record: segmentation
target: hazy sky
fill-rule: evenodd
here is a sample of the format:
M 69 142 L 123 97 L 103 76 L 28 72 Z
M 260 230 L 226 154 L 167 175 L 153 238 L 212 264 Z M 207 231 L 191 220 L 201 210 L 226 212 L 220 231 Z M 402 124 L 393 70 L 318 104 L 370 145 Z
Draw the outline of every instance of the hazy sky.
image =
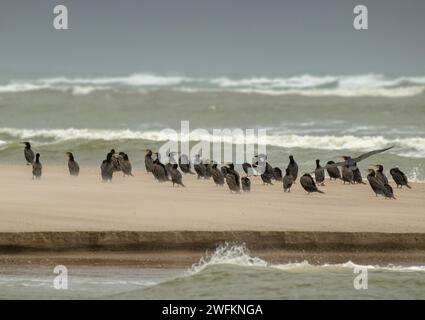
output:
M 324 74 L 382 73 L 390 75 L 425 75 L 425 1 L 421 0 L 287 0 L 72 0 L 0 0 L 0 74 L 122 75 L 136 72 L 179 73 L 190 75 L 248 75 L 283 76 L 303 73 Z M 68 6 L 70 31 L 58 31 L 53 28 L 53 7 L 57 4 L 64 4 Z M 369 31 L 357 31 L 353 29 L 353 7 L 358 4 L 366 4 L 369 10 Z

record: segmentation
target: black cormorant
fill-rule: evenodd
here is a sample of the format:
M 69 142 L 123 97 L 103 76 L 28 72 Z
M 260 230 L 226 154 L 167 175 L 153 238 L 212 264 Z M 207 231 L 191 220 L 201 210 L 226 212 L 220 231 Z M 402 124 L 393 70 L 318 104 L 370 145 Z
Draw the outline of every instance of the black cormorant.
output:
M 377 168 L 376 173 L 376 178 L 381 181 L 384 185 L 387 184 L 388 184 L 388 180 L 384 172 L 383 166 L 379 164 L 377 164 L 376 167 Z
M 77 177 L 79 174 L 80 169 L 78 164 L 75 160 L 73 155 L 71 152 L 67 152 L 66 154 L 68 157 L 68 167 L 70 175 L 73 176 Z
M 169 172 L 173 186 L 173 188 L 175 184 L 185 187 L 185 186 L 182 181 L 182 175 L 178 169 L 178 164 L 176 163 L 174 163 L 171 168 Z
M 382 195 L 386 198 L 391 198 L 395 199 L 392 187 L 388 184 L 383 184 L 381 180 L 376 177 L 376 175 L 375 170 L 371 169 L 369 169 L 367 179 L 370 185 L 376 196 L 381 195 Z
M 245 192 L 250 192 L 251 190 L 251 182 L 249 178 L 247 177 L 242 177 L 241 180 L 242 190 Z
M 314 173 L 315 177 L 316 183 L 322 186 L 324 186 L 325 174 L 323 167 L 320 165 L 320 161 L 318 158 L 316 161 L 316 168 Z
M 292 155 L 290 155 L 289 158 L 290 161 L 287 168 L 288 168 L 290 173 L 293 177 L 294 178 L 294 182 L 296 181 L 298 174 L 298 166 Z
M 300 182 L 302 186 L 308 193 L 309 194 L 313 192 L 324 193 L 323 191 L 317 189 L 317 187 L 311 175 L 307 173 L 300 178 Z
M 222 172 L 222 171 L 217 168 L 217 163 L 211 163 L 211 169 L 210 169 L 212 176 L 213 180 L 217 186 L 223 186 L 224 184 L 224 176 Z M 226 173 L 227 175 L 227 170 Z
M 112 153 L 108 153 L 106 159 L 102 161 L 100 168 L 101 168 L 101 173 L 102 181 L 105 182 L 112 182 L 113 175 L 114 171 L 114 166 L 112 162 Z
M 286 173 L 284 177 L 282 178 L 283 184 L 284 193 L 285 192 L 290 192 L 290 190 L 293 184 L 294 180 L 293 176 L 290 174 L 290 170 L 287 168 L 285 171 Z
M 335 165 L 335 162 L 333 161 L 328 161 L 326 167 L 328 168 L 326 169 L 330 178 L 330 180 L 334 180 L 341 179 L 341 174 L 338 167 L 334 167 L 331 165 Z
M 198 179 L 207 177 L 206 176 L 206 168 L 202 162 L 200 154 L 196 154 L 195 156 L 194 163 L 194 168 Z
M 397 185 L 397 188 L 405 186 L 411 189 L 411 187 L 408 183 L 408 179 L 406 175 L 398 168 L 397 167 L 391 169 L 390 172 L 391 175 Z
M 236 178 L 234 174 L 228 173 L 225 178 L 226 180 L 226 182 L 231 192 L 234 192 L 239 193 L 240 191 L 240 185 L 236 182 Z
M 35 155 L 32 149 L 31 148 L 31 144 L 28 142 L 22 142 L 22 144 L 25 144 L 24 153 L 25 158 L 27 162 L 27 165 L 29 165 L 33 163 L 35 158 Z
M 132 171 L 132 165 L 127 154 L 123 152 L 120 152 L 119 163 L 119 167 L 121 168 L 121 172 L 122 170 L 124 176 L 133 176 Z
M 146 149 L 145 152 L 145 165 L 146 171 L 147 173 L 152 172 L 154 164 L 153 163 L 152 154 L 153 154 L 151 150 L 150 149 Z
M 37 153 L 35 159 L 35 160 L 32 164 L 32 169 L 33 179 L 40 179 L 42 174 L 42 165 L 40 161 L 40 155 L 41 154 Z
M 196 174 L 191 171 L 191 166 L 190 161 L 188 156 L 184 154 L 182 154 L 179 158 L 179 166 L 181 170 L 183 173 L 194 174 Z

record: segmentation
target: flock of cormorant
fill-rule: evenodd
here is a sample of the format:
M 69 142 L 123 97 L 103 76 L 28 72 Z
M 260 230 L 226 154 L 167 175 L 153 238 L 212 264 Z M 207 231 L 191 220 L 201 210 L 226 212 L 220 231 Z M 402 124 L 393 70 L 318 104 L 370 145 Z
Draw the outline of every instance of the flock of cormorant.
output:
M 254 156 L 252 163 L 243 163 L 242 168 L 246 175 L 241 178 L 233 163 L 228 163 L 219 169 L 216 162 L 200 158 L 200 154 L 195 155 L 193 166 L 195 172 L 192 171 L 192 164 L 187 155 L 181 154 L 176 162 L 175 156 L 180 153 L 171 151 L 167 154 L 169 161 L 165 165 L 161 162 L 159 153 L 154 153 L 149 149 L 145 149 L 145 166 L 147 173 L 151 173 L 158 182 L 171 182 L 175 185 L 184 187 L 182 173 L 196 175 L 198 179 L 212 179 L 217 186 L 222 186 L 226 183 L 230 191 L 237 193 L 251 191 L 251 183 L 250 176 L 260 176 L 264 185 L 273 185 L 273 181 L 282 182 L 284 192 L 290 192 L 292 185 L 296 182 L 298 175 L 298 165 L 292 155 L 289 156 L 289 162 L 284 175 L 279 167 L 273 167 L 267 160 L 267 156 L 263 154 Z M 342 180 L 344 184 L 365 184 L 357 163 L 371 156 L 388 150 L 393 147 L 375 150 L 354 158 L 343 156 L 341 162 L 328 161 L 325 166 L 320 166 L 320 160 L 316 159 L 316 168 L 313 172 L 303 174 L 299 180 L 301 185 L 308 194 L 315 192 L 320 193 L 325 193 L 318 189 L 317 185 L 324 186 L 325 176 L 325 169 L 329 176 L 330 180 Z M 123 152 L 117 153 L 113 148 L 100 165 L 102 182 L 112 182 L 114 172 L 122 172 L 123 176 L 133 176 L 131 163 L 127 154 Z M 375 170 L 369 167 L 367 179 L 376 196 L 381 195 L 389 199 L 395 199 L 393 188 L 391 187 L 381 164 L 377 164 Z M 35 154 L 29 142 L 22 142 L 25 144 L 24 155 L 28 165 L 32 165 L 33 179 L 40 179 L 42 174 L 42 166 L 39 153 Z M 405 186 L 411 189 L 407 177 L 398 167 L 390 169 L 390 173 L 398 188 Z M 78 177 L 80 168 L 71 152 L 67 152 L 69 172 L 71 176 Z

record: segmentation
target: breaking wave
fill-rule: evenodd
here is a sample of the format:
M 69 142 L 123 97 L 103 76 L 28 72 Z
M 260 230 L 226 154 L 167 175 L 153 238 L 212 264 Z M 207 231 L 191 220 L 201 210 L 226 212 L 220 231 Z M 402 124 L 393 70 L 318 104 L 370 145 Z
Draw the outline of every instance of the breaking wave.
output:
M 391 145 L 396 147 L 389 152 L 403 157 L 420 158 L 425 158 L 425 138 L 419 137 L 390 138 L 381 136 L 363 136 L 345 135 L 341 136 L 327 135 L 315 135 L 281 134 L 271 132 L 260 142 L 272 146 L 286 148 L 317 149 L 322 150 L 343 150 L 341 149 L 366 151 Z M 7 137 L 6 141 L 0 141 L 0 145 L 17 140 L 26 140 L 56 143 L 72 140 L 101 140 L 105 141 L 124 140 L 178 141 L 183 140 L 180 136 L 180 134 L 168 129 L 162 130 L 152 130 L 140 131 L 127 129 L 119 130 L 84 129 L 76 129 L 72 128 L 64 129 L 30 129 L 0 128 L 0 134 Z M 195 130 L 191 132 L 189 137 L 191 141 L 197 141 L 224 142 L 237 144 L 241 143 L 254 144 L 259 144 L 258 135 L 245 135 L 243 130 L 226 133 L 224 131 L 222 135 L 215 135 L 205 130 Z M 47 139 L 51 141 L 45 141 Z
M 233 78 L 226 77 L 210 78 L 199 78 L 173 75 L 167 76 L 153 74 L 141 73 L 127 76 L 115 77 L 72 78 L 62 77 L 33 79 L 29 80 L 13 80 L 0 85 L 0 93 L 24 92 L 38 90 L 51 90 L 70 91 L 76 95 L 86 95 L 98 90 L 115 90 L 124 88 L 134 90 L 168 89 L 191 93 L 207 91 L 221 91 L 243 93 L 253 93 L 269 95 L 286 95 L 291 94 L 313 96 L 326 96 L 333 95 L 345 97 L 368 96 L 399 97 L 413 96 L 424 92 L 425 86 L 425 77 L 387 77 L 379 74 L 327 76 L 304 75 L 288 77 L 277 77 L 273 78 L 265 77 Z
M 345 263 L 337 264 L 320 264 L 322 265 L 311 264 L 307 261 L 297 262 L 282 264 L 271 264 L 260 258 L 252 256 L 245 244 L 234 244 L 226 243 L 217 247 L 217 249 L 211 254 L 207 253 L 206 256 L 201 258 L 199 262 L 194 264 L 187 272 L 187 275 L 194 275 L 212 266 L 221 265 L 234 265 L 242 267 L 271 268 L 281 270 L 285 270 L 304 271 L 310 269 L 316 270 L 321 268 L 330 269 L 343 269 L 366 268 L 369 270 L 381 271 L 404 272 L 425 272 L 425 266 L 399 266 L 390 264 L 386 266 L 372 265 L 360 265 L 349 261 Z

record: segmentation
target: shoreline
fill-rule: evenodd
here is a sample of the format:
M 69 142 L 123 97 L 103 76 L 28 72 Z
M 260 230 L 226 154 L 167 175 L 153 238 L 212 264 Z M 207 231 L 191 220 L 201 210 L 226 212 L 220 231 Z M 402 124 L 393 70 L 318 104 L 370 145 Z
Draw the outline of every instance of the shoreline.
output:
M 31 168 L 26 166 L 0 166 L 0 264 L 20 264 L 65 263 L 91 265 L 108 264 L 169 267 L 173 266 L 188 267 L 223 243 L 245 244 L 253 256 L 258 256 L 271 263 L 301 262 L 306 260 L 312 263 L 343 263 L 349 261 L 361 264 L 382 263 L 425 264 L 425 216 L 422 211 L 425 206 L 425 184 L 412 183 L 412 189 L 395 189 L 397 200 L 386 200 L 374 195 L 369 185 L 344 185 L 340 182 L 326 180 L 326 185 L 320 188 L 325 194 L 307 194 L 297 182 L 289 194 L 284 192 L 280 183 L 264 187 L 259 177 L 252 177 L 252 193 L 231 194 L 226 186 L 217 188 L 211 180 L 199 180 L 190 174 L 182 176 L 187 188 L 173 188 L 171 183 L 156 183 L 152 176 L 142 171 L 135 171 L 135 177 L 125 178 L 116 173 L 112 183 L 101 183 L 99 169 L 82 167 L 80 177 L 71 178 L 66 167 L 45 166 L 42 179 L 38 181 L 31 180 Z
M 358 264 L 399 264 L 408 265 L 425 264 L 425 233 L 389 233 L 299 232 L 267 232 L 245 231 L 202 232 L 180 231 L 158 232 L 138 232 L 119 231 L 115 232 L 42 232 L 0 233 L 0 265 L 30 265 L 62 264 L 94 266 L 99 265 L 113 265 L 161 268 L 189 267 L 207 255 L 212 254 L 217 247 L 224 244 L 245 245 L 252 256 L 258 256 L 269 263 L 278 264 L 307 261 L 311 264 L 340 263 L 351 261 Z

